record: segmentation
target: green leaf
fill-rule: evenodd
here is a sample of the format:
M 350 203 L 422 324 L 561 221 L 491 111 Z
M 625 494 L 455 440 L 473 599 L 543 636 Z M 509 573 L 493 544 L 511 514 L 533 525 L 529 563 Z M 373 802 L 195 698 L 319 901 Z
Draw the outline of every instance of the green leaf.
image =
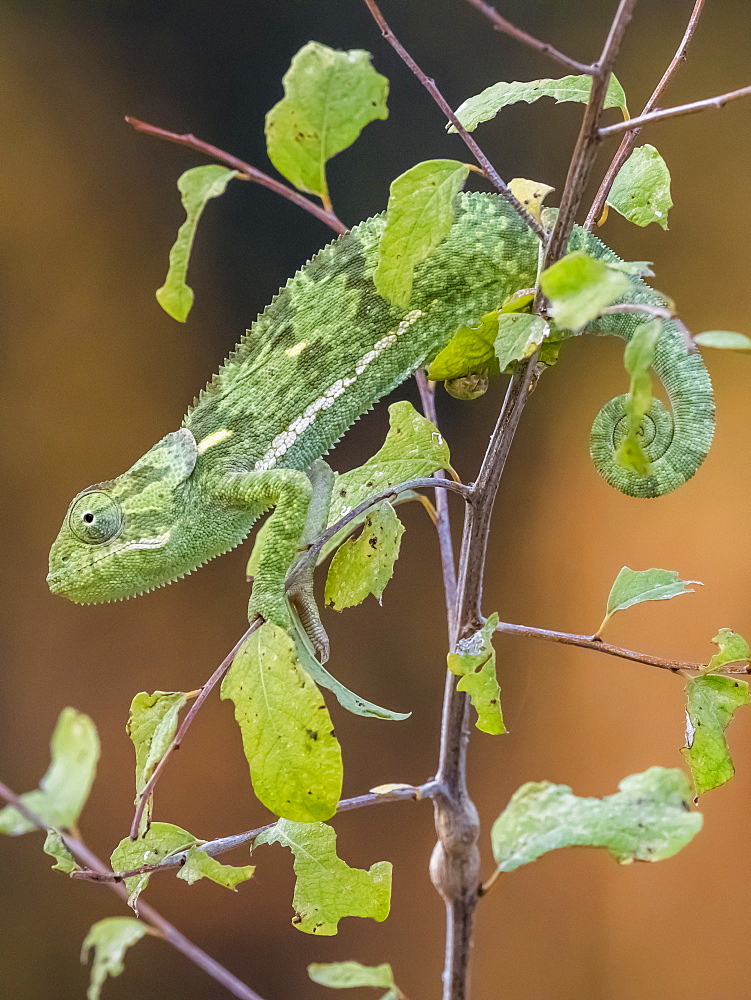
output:
M 568 102 L 586 103 L 590 96 L 592 81 L 590 75 L 574 75 L 556 79 L 543 79 L 531 81 L 501 82 L 487 88 L 479 94 L 464 101 L 456 111 L 456 116 L 467 131 L 472 131 L 481 123 L 492 119 L 505 107 L 520 102 L 533 103 L 543 97 L 552 97 L 557 103 Z M 626 112 L 626 100 L 624 90 L 614 75 L 610 77 L 604 108 L 618 107 Z M 449 124 L 448 132 L 456 132 L 455 127 Z
M 590 256 L 582 251 L 575 251 L 568 254 L 540 274 L 540 282 L 543 292 L 551 304 L 551 315 L 559 326 L 572 330 L 579 330 L 632 288 L 632 284 L 627 275 L 610 267 L 603 261 Z
M 446 381 L 474 374 L 483 374 L 495 359 L 494 346 L 498 332 L 499 310 L 495 310 L 484 315 L 476 325 L 460 327 L 445 348 L 441 350 L 429 366 L 426 374 L 431 381 Z
M 187 850 L 185 863 L 178 872 L 178 877 L 190 884 L 203 878 L 207 878 L 220 885 L 235 891 L 238 884 L 251 878 L 255 870 L 255 866 L 235 866 L 222 864 L 195 845 Z
M 494 349 L 501 371 L 505 370 L 510 364 L 532 355 L 545 339 L 549 331 L 548 324 L 539 316 L 526 313 L 510 313 L 498 317 L 498 333 L 495 340 Z
M 711 641 L 719 646 L 719 651 L 713 655 L 707 666 L 707 672 L 720 672 L 722 667 L 732 663 L 751 661 L 751 649 L 747 641 L 739 634 L 728 628 L 720 628 L 718 633 Z
M 686 744 L 682 751 L 691 769 L 697 796 L 721 785 L 733 777 L 735 770 L 726 742 L 725 731 L 736 709 L 751 702 L 748 683 L 732 677 L 706 674 L 692 679 L 687 683 Z
M 381 297 L 397 306 L 406 308 L 410 300 L 415 269 L 447 236 L 454 221 L 456 198 L 463 185 L 469 170 L 468 165 L 454 160 L 438 159 L 421 162 L 398 177 L 391 183 L 385 226 L 380 243 L 378 264 L 372 278 Z
M 114 917 L 100 920 L 91 927 L 82 947 L 81 962 L 87 963 L 90 949 L 94 947 L 94 956 L 87 995 L 88 1000 L 100 1000 L 102 988 L 107 977 L 113 978 L 121 975 L 124 970 L 123 960 L 126 951 L 150 931 L 149 925 L 130 917 Z
M 695 592 L 691 584 L 701 585 L 699 581 L 684 581 L 680 579 L 677 572 L 654 568 L 642 571 L 636 571 L 624 566 L 619 572 L 612 586 L 607 603 L 606 617 L 595 635 L 600 635 L 610 618 L 616 613 L 643 602 L 669 599 L 683 594 Z
M 236 171 L 214 164 L 210 164 L 186 170 L 177 181 L 187 218 L 180 227 L 169 255 L 169 269 L 164 285 L 156 291 L 157 301 L 166 313 L 179 322 L 185 322 L 193 304 L 194 292 L 186 283 L 187 270 L 198 223 L 208 201 L 223 194 L 230 180 L 237 175 Z
M 302 824 L 281 820 L 257 838 L 254 845 L 278 843 L 290 849 L 294 855 L 294 870 L 297 877 L 293 901 L 296 915 L 292 922 L 300 930 L 307 933 L 329 936 L 337 933 L 339 919 L 349 916 L 369 917 L 382 922 L 388 915 L 390 905 L 392 866 L 389 862 L 377 862 L 367 871 L 350 867 L 336 855 L 336 835 L 333 828 L 323 823 Z
M 506 732 L 500 701 L 500 689 L 496 676 L 496 655 L 492 643 L 492 638 L 499 621 L 497 614 L 493 614 L 480 629 L 471 635 L 462 639 L 457 643 L 456 650 L 447 657 L 448 669 L 461 678 L 457 685 L 457 690 L 467 692 L 478 716 L 475 726 L 481 731 L 491 734 L 502 734 Z
M 625 468 L 643 476 L 649 475 L 651 471 L 650 463 L 642 447 L 644 420 L 652 405 L 652 381 L 649 369 L 653 361 L 655 348 L 663 328 L 663 320 L 658 318 L 638 326 L 627 345 L 624 354 L 624 364 L 631 377 L 629 392 L 625 401 L 625 412 L 627 424 L 627 430 L 615 453 L 615 460 Z
M 58 870 L 68 874 L 81 868 L 68 848 L 59 832 L 53 829 L 49 829 L 43 847 L 44 852 L 50 856 L 56 859 L 56 864 L 52 866 L 54 870 Z
M 144 866 L 158 864 L 171 855 L 181 852 L 198 843 L 197 838 L 185 830 L 175 825 L 161 822 L 153 822 L 145 834 L 134 841 L 127 837 L 120 842 L 111 854 L 111 864 L 114 872 L 123 872 L 138 869 Z M 137 905 L 140 894 L 147 886 L 150 878 L 149 872 L 125 878 L 125 885 L 129 892 L 128 905 L 138 912 Z
M 391 966 L 387 963 L 376 966 L 367 966 L 355 961 L 344 961 L 331 963 L 313 963 L 308 965 L 308 975 L 313 982 L 335 989 L 361 987 L 370 987 L 391 989 L 396 990 Z
M 242 646 L 222 684 L 221 698 L 233 700 L 255 794 L 264 805 L 277 815 L 305 823 L 329 818 L 335 813 L 342 786 L 342 767 L 341 748 L 333 733 L 333 726 L 320 691 L 298 660 L 293 641 L 282 628 L 268 622 L 251 635 Z
M 356 141 L 363 128 L 373 120 L 387 118 L 388 79 L 372 69 L 370 53 L 361 50 L 337 51 L 317 42 L 309 42 L 298 51 L 283 79 L 285 97 L 267 113 L 265 125 L 268 155 L 277 170 L 300 190 L 315 194 L 328 201 L 326 162 Z
M 74 829 L 88 797 L 96 772 L 100 748 L 96 727 L 88 716 L 71 708 L 65 708 L 60 715 L 51 740 L 51 763 L 37 790 L 20 795 L 20 800 L 48 826 L 63 830 Z M 38 829 L 10 805 L 0 810 L 0 833 L 16 836 Z
M 708 347 L 745 352 L 751 350 L 751 338 L 737 332 L 715 330 L 701 333 L 694 336 L 694 342 L 703 347 Z
M 389 405 L 390 427 L 383 446 L 367 463 L 335 478 L 328 524 L 333 524 L 363 501 L 389 487 L 416 478 L 427 477 L 439 469 L 448 467 L 450 463 L 449 447 L 433 423 L 417 412 L 409 402 L 403 401 Z
M 297 617 L 293 613 L 293 621 L 297 655 L 300 663 L 318 685 L 332 692 L 341 706 L 357 716 L 371 717 L 389 721 L 402 721 L 410 717 L 411 713 L 399 713 L 388 710 L 372 703 L 354 693 L 329 673 L 316 657 L 309 639 Z
M 389 501 L 383 501 L 368 512 L 360 536 L 348 538 L 337 551 L 331 563 L 327 577 L 325 591 L 325 603 L 338 612 L 361 603 L 372 593 L 380 603 L 384 589 L 393 575 L 395 562 L 398 557 L 404 528 Z
M 687 776 L 681 770 L 652 767 L 643 773 L 629 776 L 620 783 L 618 792 L 602 799 L 576 797 L 569 786 L 542 782 L 527 782 L 512 797 L 509 804 L 493 825 L 491 832 L 493 853 L 500 872 L 510 872 L 554 849 L 571 846 L 605 847 L 620 864 L 638 861 L 658 861 L 672 856 L 693 839 L 702 826 L 702 814 L 689 811 L 691 793 Z
M 168 748 L 176 732 L 179 712 L 187 702 L 187 694 L 180 692 L 166 692 L 158 691 L 151 694 L 143 691 L 134 697 L 131 704 L 126 730 L 134 746 L 136 758 L 136 770 L 135 775 L 137 798 L 141 795 Z M 150 820 L 151 800 L 143 815 L 141 831 L 148 827 Z
M 653 222 L 658 223 L 664 230 L 668 230 L 668 213 L 673 204 L 670 192 L 670 175 L 667 165 L 655 147 L 646 144 L 635 149 L 618 173 L 607 198 L 607 204 L 636 225 L 643 227 Z

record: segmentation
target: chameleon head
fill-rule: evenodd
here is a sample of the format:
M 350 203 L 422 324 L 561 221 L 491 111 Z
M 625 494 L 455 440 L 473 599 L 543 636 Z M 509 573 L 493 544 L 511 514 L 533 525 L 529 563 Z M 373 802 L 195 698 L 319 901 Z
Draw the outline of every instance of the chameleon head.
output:
M 74 498 L 50 553 L 48 583 L 51 590 L 79 603 L 99 603 L 132 596 L 167 582 L 195 567 L 191 547 L 185 545 L 184 530 L 190 511 L 190 480 L 197 458 L 196 442 L 191 432 L 184 428 L 166 436 L 129 470 L 117 479 L 88 488 Z

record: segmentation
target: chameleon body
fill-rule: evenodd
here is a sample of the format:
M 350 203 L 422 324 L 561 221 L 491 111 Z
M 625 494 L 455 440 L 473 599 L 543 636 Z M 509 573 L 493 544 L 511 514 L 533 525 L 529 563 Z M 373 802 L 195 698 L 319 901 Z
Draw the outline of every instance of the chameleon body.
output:
M 249 611 L 285 627 L 289 622 L 284 590 L 286 573 L 297 555 L 312 492 L 308 471 L 362 413 L 437 354 L 461 326 L 473 324 L 515 291 L 535 284 L 539 242 L 505 202 L 492 194 L 460 194 L 454 223 L 446 239 L 416 271 L 411 302 L 406 310 L 391 305 L 378 294 L 372 281 L 385 217 L 372 217 L 322 250 L 293 277 L 261 315 L 187 413 L 181 429 L 167 435 L 126 473 L 85 490 L 74 499 L 50 554 L 49 588 L 79 603 L 95 603 L 133 596 L 174 580 L 242 542 L 265 510 L 273 509 L 253 588 Z M 622 491 L 637 496 L 657 496 L 676 488 L 696 471 L 709 447 L 714 423 L 711 384 L 698 352 L 690 354 L 677 328 L 667 323 L 653 363 L 667 390 L 674 417 L 660 409 L 645 419 L 644 440 L 660 437 L 663 454 L 651 453 L 652 475 L 643 479 L 618 467 L 612 457 L 625 424 L 621 403 L 609 403 L 596 419 L 592 442 L 592 455 L 605 478 Z M 587 331 L 629 338 L 644 316 L 613 313 L 596 321 Z M 597 238 L 577 229 L 570 245 L 602 258 L 618 260 Z M 628 300 L 662 305 L 661 298 L 636 277 Z M 657 419 L 661 434 L 651 433 Z

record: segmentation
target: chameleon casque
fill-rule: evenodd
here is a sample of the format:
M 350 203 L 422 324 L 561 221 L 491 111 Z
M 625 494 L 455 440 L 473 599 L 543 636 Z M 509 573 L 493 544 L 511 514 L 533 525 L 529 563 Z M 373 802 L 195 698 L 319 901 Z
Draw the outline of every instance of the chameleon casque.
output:
M 445 346 L 459 327 L 475 323 L 515 291 L 535 285 L 540 241 L 502 198 L 496 195 L 467 193 L 458 196 L 455 221 L 447 237 L 416 270 L 409 309 L 394 308 L 377 293 L 373 280 L 385 216 L 372 217 L 329 245 L 299 270 L 264 311 L 189 410 L 180 429 L 168 434 L 122 475 L 84 490 L 74 498 L 50 554 L 49 587 L 78 603 L 98 603 L 135 596 L 176 579 L 241 543 L 263 512 L 273 509 L 248 609 L 281 626 L 290 627 L 284 580 L 299 551 L 312 489 L 306 470 L 330 449 L 355 420 Z M 599 471 L 612 486 L 633 497 L 656 497 L 675 489 L 696 473 L 710 446 L 715 421 L 711 382 L 698 352 L 690 352 L 676 324 L 666 321 L 652 363 L 666 390 L 672 413 L 656 400 L 643 423 L 643 443 L 652 474 L 642 478 L 616 464 L 613 453 L 626 430 L 622 396 L 605 405 L 594 422 L 590 452 Z M 625 312 L 598 317 L 584 332 L 629 338 L 646 316 Z M 619 259 L 593 235 L 577 227 L 569 245 L 606 261 Z M 662 306 L 663 299 L 635 276 L 625 301 Z M 325 639 L 309 589 L 302 599 L 312 605 L 314 625 L 305 624 L 320 653 L 325 656 Z

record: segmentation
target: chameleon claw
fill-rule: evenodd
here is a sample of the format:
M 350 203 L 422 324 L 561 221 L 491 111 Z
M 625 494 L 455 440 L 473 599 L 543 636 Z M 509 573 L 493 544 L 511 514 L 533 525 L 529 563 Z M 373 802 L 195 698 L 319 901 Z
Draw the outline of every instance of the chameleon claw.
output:
M 317 658 L 322 664 L 328 661 L 330 654 L 330 646 L 328 636 L 322 623 L 313 592 L 311 572 L 309 579 L 297 577 L 291 588 L 287 592 L 287 596 L 297 615 L 301 624 L 313 647 Z

